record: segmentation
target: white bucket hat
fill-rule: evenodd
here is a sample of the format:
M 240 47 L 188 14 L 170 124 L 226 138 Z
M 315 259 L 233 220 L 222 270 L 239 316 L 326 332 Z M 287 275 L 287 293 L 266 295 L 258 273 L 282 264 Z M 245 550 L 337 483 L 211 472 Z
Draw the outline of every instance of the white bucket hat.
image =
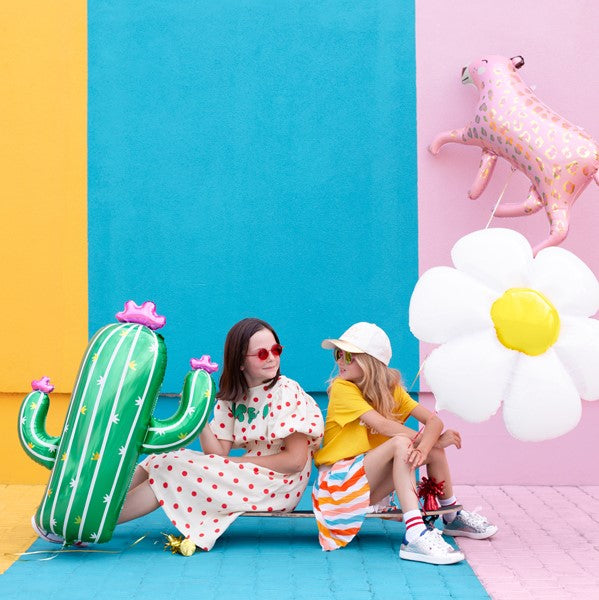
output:
M 347 352 L 360 353 L 365 353 L 379 360 L 388 366 L 392 355 L 390 340 L 385 332 L 379 327 L 372 323 L 360 322 L 353 325 L 337 339 L 325 339 L 321 344 L 322 348 L 329 349 L 338 348 Z

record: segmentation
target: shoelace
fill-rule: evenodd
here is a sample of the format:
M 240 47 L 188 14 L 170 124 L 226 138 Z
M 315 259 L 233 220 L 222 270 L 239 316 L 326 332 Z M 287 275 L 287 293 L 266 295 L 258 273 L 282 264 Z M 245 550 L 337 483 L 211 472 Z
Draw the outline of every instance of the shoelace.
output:
M 463 516 L 465 521 L 472 526 L 485 526 L 489 524 L 486 518 L 477 512 L 478 508 L 473 511 L 474 512 L 469 512 L 462 509 Z
M 429 531 L 431 532 L 427 536 L 426 540 L 428 544 L 430 550 L 436 550 L 444 552 L 448 552 L 454 549 L 447 543 L 443 540 L 441 532 L 437 528 Z

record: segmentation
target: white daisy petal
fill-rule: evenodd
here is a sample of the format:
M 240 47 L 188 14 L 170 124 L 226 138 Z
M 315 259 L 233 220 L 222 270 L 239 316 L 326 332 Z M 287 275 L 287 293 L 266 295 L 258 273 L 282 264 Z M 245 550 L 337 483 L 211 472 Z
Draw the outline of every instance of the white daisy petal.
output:
M 469 274 L 500 294 L 511 287 L 528 287 L 531 267 L 533 260 L 532 249 L 524 236 L 510 229 L 497 228 L 477 231 L 467 235 L 458 240 L 452 250 L 451 254 L 454 265 L 460 270 Z
M 597 366 L 597 357 L 599 357 L 599 321 L 594 319 L 562 316 L 560 336 L 553 348 L 564 367 L 574 382 L 580 396 L 586 400 L 599 400 L 599 370 Z
M 498 409 L 515 363 L 520 355 L 503 347 L 497 339 L 493 330 L 466 335 L 450 341 L 434 350 L 425 362 L 423 372 L 437 402 L 437 408 L 449 410 L 469 422 L 481 422 L 491 417 Z
M 595 365 L 599 350 L 599 320 L 588 318 L 599 310 L 599 280 L 587 266 L 573 254 L 561 248 L 552 247 L 542 250 L 534 259 L 527 239 L 512 230 L 492 229 L 473 233 L 463 237 L 453 247 L 452 256 L 456 272 L 446 267 L 433 269 L 422 276 L 414 291 L 410 305 L 410 328 L 417 337 L 424 341 L 444 344 L 433 352 L 425 364 L 424 373 L 441 409 L 446 409 L 471 422 L 484 421 L 496 412 L 503 401 L 504 420 L 509 433 L 520 440 L 537 441 L 558 437 L 573 429 L 581 419 L 581 400 L 599 400 L 599 370 Z M 510 288 L 530 288 L 544 294 L 559 313 L 561 328 L 555 331 L 557 342 L 543 354 L 531 356 L 505 348 L 498 340 L 495 327 L 503 334 L 504 325 L 525 317 L 517 345 L 535 350 L 534 339 L 525 339 L 539 329 L 535 314 L 505 315 L 495 324 L 490 319 L 490 305 Z M 549 341 L 556 339 L 546 331 Z
M 594 274 L 587 265 L 574 254 L 562 248 L 550 247 L 542 250 L 538 253 L 533 263 L 530 286 L 546 295 L 559 311 L 571 315 L 589 317 L 599 310 L 599 282 Z
M 409 326 L 414 335 L 425 342 L 442 343 L 459 336 L 472 332 L 493 328 L 490 312 L 491 305 L 497 296 L 490 289 L 479 283 L 468 275 L 449 267 L 435 267 L 423 274 L 416 285 L 410 301 L 409 312 Z
M 519 360 L 504 399 L 503 414 L 505 425 L 511 435 L 523 441 L 540 441 L 554 438 L 562 435 L 573 429 L 578 424 L 581 414 L 581 402 L 574 383 L 568 374 L 554 351 L 551 349 L 545 353 L 535 357 L 522 354 Z

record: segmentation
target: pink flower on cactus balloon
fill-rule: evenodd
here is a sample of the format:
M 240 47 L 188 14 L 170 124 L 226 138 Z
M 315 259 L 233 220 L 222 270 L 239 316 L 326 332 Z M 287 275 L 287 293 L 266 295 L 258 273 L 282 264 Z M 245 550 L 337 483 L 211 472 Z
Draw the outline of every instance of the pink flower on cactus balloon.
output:
M 54 386 L 51 383 L 49 377 L 45 376 L 38 380 L 32 380 L 31 385 L 33 391 L 41 391 L 45 393 L 50 393 L 54 390 Z
M 472 120 L 465 127 L 441 133 L 433 141 L 429 149 L 435 156 L 444 144 L 451 142 L 482 147 L 482 155 L 478 173 L 469 192 L 470 199 L 477 199 L 488 184 L 498 157 L 503 158 L 527 176 L 531 183 L 527 198 L 523 202 L 500 205 L 494 214 L 501 217 L 523 216 L 534 213 L 544 207 L 550 222 L 550 236 L 534 248 L 535 254 L 543 248 L 560 244 L 568 234 L 571 207 L 593 178 L 599 185 L 599 146 L 585 131 L 563 118 L 538 99 L 515 70 L 523 67 L 524 61 L 520 55 L 511 59 L 500 56 L 486 56 L 473 62 L 462 70 L 462 83 L 472 83 L 479 91 L 479 98 Z
M 124 310 L 115 315 L 117 320 L 121 322 L 134 323 L 139 323 L 153 330 L 159 329 L 165 325 L 166 321 L 166 317 L 156 314 L 156 306 L 153 302 L 149 301 L 144 302 L 140 307 L 134 301 L 130 300 L 125 303 Z
M 217 363 L 211 361 L 210 355 L 202 355 L 200 359 L 194 358 L 190 358 L 190 365 L 193 370 L 197 370 L 201 369 L 210 374 L 216 372 L 219 367 Z

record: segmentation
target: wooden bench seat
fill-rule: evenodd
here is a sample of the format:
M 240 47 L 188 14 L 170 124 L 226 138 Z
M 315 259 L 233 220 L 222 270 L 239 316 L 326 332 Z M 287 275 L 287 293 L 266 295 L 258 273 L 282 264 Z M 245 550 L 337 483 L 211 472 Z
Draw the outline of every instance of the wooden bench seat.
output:
M 249 512 L 242 513 L 241 517 L 273 517 L 296 518 L 314 518 L 314 513 L 310 510 L 297 510 L 288 512 L 283 511 Z M 423 513 L 423 519 L 428 524 L 434 522 L 438 517 L 461 509 L 462 505 L 453 505 L 453 506 Z M 365 518 L 376 518 L 399 521 L 403 520 L 403 514 L 401 510 L 390 511 L 377 513 L 366 513 Z

